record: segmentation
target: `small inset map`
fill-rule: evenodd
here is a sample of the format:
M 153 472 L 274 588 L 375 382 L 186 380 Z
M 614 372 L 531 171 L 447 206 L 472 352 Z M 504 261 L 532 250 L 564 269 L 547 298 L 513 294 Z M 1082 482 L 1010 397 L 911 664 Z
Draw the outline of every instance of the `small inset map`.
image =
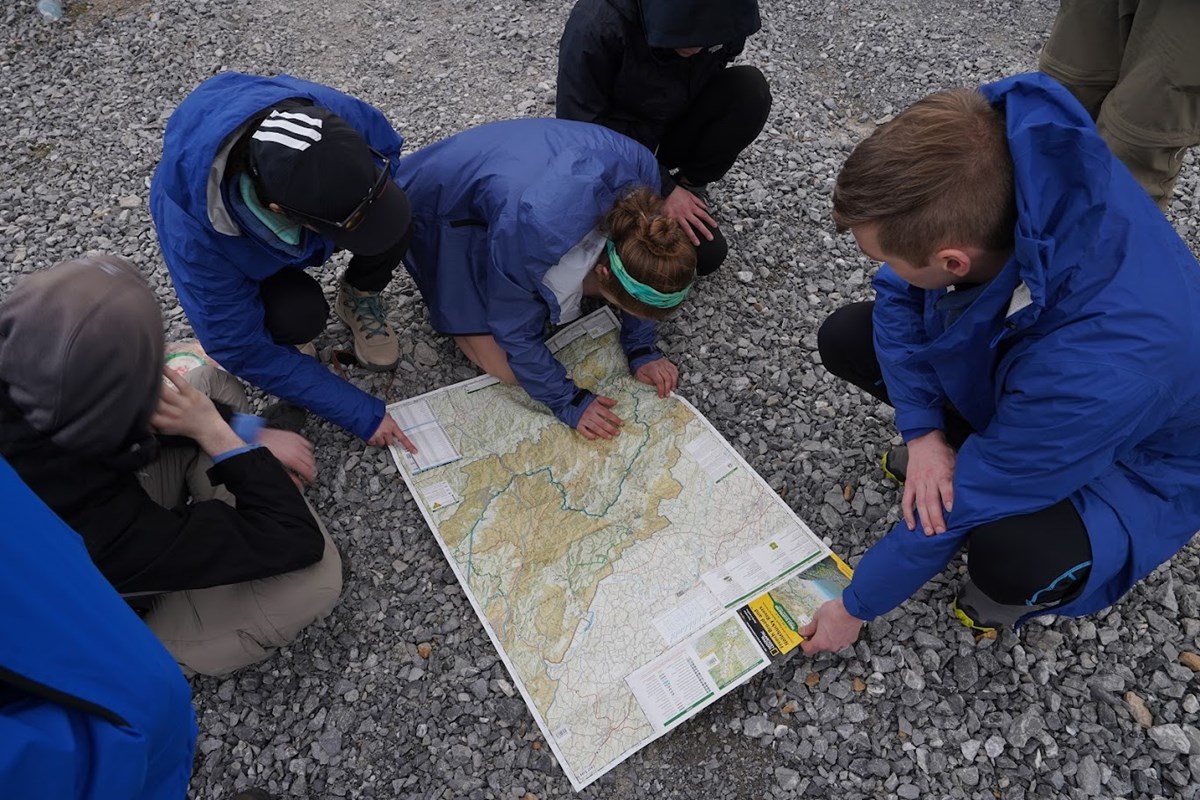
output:
M 724 689 L 755 668 L 763 664 L 766 660 L 762 651 L 747 634 L 743 626 L 736 617 L 730 617 L 698 638 L 693 646 L 701 663 L 718 689 Z

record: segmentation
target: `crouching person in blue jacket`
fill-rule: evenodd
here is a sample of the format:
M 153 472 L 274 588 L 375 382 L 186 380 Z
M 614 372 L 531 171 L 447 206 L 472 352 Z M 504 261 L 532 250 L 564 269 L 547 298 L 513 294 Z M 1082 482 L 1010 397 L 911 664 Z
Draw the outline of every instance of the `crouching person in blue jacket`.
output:
M 615 401 L 578 387 L 545 345 L 546 323 L 563 324 L 580 317 L 583 297 L 601 298 L 621 310 L 621 341 L 633 376 L 666 396 L 677 386 L 678 370 L 656 347 L 656 321 L 672 314 L 687 295 L 695 277 L 696 251 L 677 222 L 663 214 L 663 199 L 646 187 L 658 185 L 658 164 L 649 150 L 631 139 L 596 125 L 556 120 L 518 120 L 489 124 L 458 134 L 408 156 L 401 163 L 397 179 L 414 204 L 412 243 L 404 261 L 427 302 L 434 329 L 453 336 L 464 354 L 484 371 L 510 384 L 518 384 L 562 421 L 590 439 L 616 436 L 623 421 L 612 411 Z
M 896 424 L 907 445 L 902 522 L 867 551 L 842 597 L 822 606 L 804 632 L 808 652 L 840 649 L 855 641 L 862 624 L 897 607 L 966 548 L 969 576 L 955 600 L 960 621 L 977 628 L 1020 624 L 1039 614 L 1084 616 L 1114 604 L 1137 582 L 1182 548 L 1200 527 L 1200 303 L 1200 265 L 1125 167 L 1109 151 L 1084 108 L 1063 87 L 1044 75 L 1026 75 L 982 87 L 934 94 L 915 104 L 859 145 L 844 164 L 834 191 L 834 219 L 871 259 L 886 262 L 875 278 L 876 300 L 840 309 L 822 326 L 818 343 L 826 368 L 896 408 Z
M 180 105 L 167 123 L 162 157 L 151 186 L 150 207 L 165 260 L 181 304 L 206 351 L 226 369 L 262 389 L 305 408 L 376 445 L 411 444 L 384 410 L 385 403 L 328 371 L 313 357 L 312 340 L 325 329 L 329 309 L 321 285 L 304 270 L 324 264 L 339 249 L 354 254 L 342 276 L 334 310 L 352 331 L 356 357 L 367 370 L 390 370 L 398 363 L 398 341 L 379 299 L 407 248 L 409 202 L 393 180 L 403 142 L 382 113 L 368 104 L 327 87 L 283 75 L 269 78 L 227 72 L 203 82 Z

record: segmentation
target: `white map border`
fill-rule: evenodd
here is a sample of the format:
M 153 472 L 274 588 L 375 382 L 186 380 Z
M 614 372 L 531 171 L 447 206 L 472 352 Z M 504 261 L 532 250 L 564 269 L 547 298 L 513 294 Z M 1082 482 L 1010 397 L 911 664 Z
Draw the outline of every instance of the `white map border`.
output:
M 473 593 L 451 550 L 442 537 L 430 510 L 426 506 L 417 485 L 395 445 L 390 445 L 393 459 L 406 485 L 496 651 L 509 673 L 561 768 L 576 792 L 581 791 L 646 746 L 678 728 L 721 698 L 743 685 L 770 665 L 771 659 L 765 658 L 763 665 L 742 676 L 663 731 L 654 733 L 618 756 L 583 782 L 579 781 L 560 749 L 556 739 L 537 707 Z M 697 408 L 677 393 L 670 396 L 683 404 L 692 414 L 725 448 L 733 457 L 739 468 L 744 469 L 760 486 L 812 539 L 827 557 L 836 555 L 757 472 Z M 456 390 L 479 381 L 482 376 L 472 378 L 419 395 L 388 404 L 388 413 L 392 407 L 430 398 L 439 394 Z M 601 315 L 608 315 L 615 328 L 619 329 L 619 322 L 610 308 L 604 307 L 560 330 L 556 337 Z M 758 591 L 756 596 L 767 592 L 795 575 L 790 572 L 775 579 Z M 736 609 L 728 610 L 716 619 L 723 619 L 730 614 L 736 617 Z

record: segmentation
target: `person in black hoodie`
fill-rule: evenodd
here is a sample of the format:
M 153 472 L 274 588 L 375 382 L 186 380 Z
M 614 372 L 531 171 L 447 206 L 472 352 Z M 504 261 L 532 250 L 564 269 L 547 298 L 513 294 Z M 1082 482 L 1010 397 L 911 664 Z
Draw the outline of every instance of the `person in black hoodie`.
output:
M 698 250 L 697 274 L 706 275 L 719 268 L 729 247 L 699 194 L 708 183 L 721 179 L 764 126 L 771 106 L 771 93 L 762 72 L 751 65 L 728 66 L 744 49 L 746 38 L 761 28 L 757 0 L 579 0 L 570 14 L 560 43 L 556 107 L 556 117 L 599 124 L 629 136 L 655 152 L 660 164 L 662 195 L 667 199 L 663 210 L 681 224 Z
M 162 317 L 153 293 L 129 262 L 110 257 L 92 257 L 60 264 L 24 279 L 0 304 L 0 454 L 42 500 L 81 536 L 96 567 L 136 610 L 185 670 L 220 675 L 262 659 L 332 610 L 341 589 L 341 564 L 336 548 L 300 492 L 297 475 L 313 479 L 311 447 L 301 436 L 283 431 L 247 433 L 244 392 L 232 376 L 210 367 L 164 382 Z M 200 384 L 227 403 L 221 407 L 191 384 Z M 234 419 L 247 438 L 235 433 L 227 419 Z

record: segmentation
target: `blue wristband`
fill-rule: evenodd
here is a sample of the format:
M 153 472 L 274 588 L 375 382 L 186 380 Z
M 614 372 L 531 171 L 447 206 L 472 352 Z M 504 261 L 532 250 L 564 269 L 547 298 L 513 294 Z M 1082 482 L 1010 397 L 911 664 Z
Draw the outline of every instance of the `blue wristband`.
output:
M 254 415 L 235 412 L 230 421 L 230 426 L 234 433 L 247 443 L 256 443 L 261 430 L 265 427 L 265 420 L 260 417 Z

